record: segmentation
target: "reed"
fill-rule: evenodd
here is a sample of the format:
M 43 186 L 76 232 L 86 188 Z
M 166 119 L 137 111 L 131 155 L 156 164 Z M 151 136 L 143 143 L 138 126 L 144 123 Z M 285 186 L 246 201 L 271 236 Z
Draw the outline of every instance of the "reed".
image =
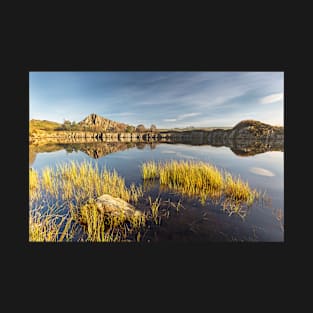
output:
M 142 175 L 143 179 L 150 178 L 152 172 L 155 177 L 159 177 L 160 184 L 168 187 L 189 196 L 199 196 L 203 199 L 205 199 L 209 196 L 213 198 L 219 197 L 221 195 L 221 191 L 223 187 L 223 175 L 213 166 L 204 162 L 186 161 L 169 161 L 163 164 L 157 164 L 152 161 L 142 164 Z M 157 173 L 154 173 L 156 169 Z
M 101 170 L 90 162 L 84 162 L 80 164 L 73 162 L 67 164 L 60 164 L 53 168 L 47 167 L 42 170 L 41 177 L 35 170 L 30 170 L 29 175 L 30 213 L 29 223 L 30 227 L 29 241 L 54 241 L 71 240 L 72 237 L 64 233 L 59 233 L 61 229 L 69 233 L 72 230 L 71 223 L 80 222 L 85 221 L 85 230 L 84 235 L 79 238 L 80 241 L 120 241 L 125 239 L 132 231 L 145 225 L 145 216 L 139 216 L 135 215 L 129 222 L 131 226 L 127 228 L 124 216 L 105 218 L 101 216 L 92 206 L 88 211 L 82 207 L 89 199 L 94 199 L 99 196 L 106 193 L 124 200 L 136 203 L 143 194 L 142 187 L 133 184 L 127 189 L 124 179 L 118 175 L 116 171 L 110 172 L 104 168 Z M 46 207 L 52 203 L 55 206 L 45 211 L 34 210 L 34 205 Z M 65 212 L 68 212 L 66 223 L 63 219 Z M 61 213 L 61 209 L 66 210 Z
M 49 194 L 55 194 L 56 191 L 55 186 L 55 178 L 53 174 L 53 169 L 48 167 L 42 170 L 42 188 Z
M 159 208 L 161 204 L 161 200 L 160 197 L 157 197 L 153 202 L 152 199 L 150 196 L 148 198 L 150 206 L 152 217 L 152 218 L 157 225 L 160 221 L 159 212 Z
M 56 212 L 51 208 L 50 208 L 44 212 L 38 209 L 36 210 L 32 210 L 29 215 L 29 242 L 53 242 L 72 241 L 73 238 L 76 231 L 75 228 L 75 223 L 70 215 L 61 215 Z
M 145 214 L 135 214 L 131 216 L 128 220 L 125 215 L 121 214 L 117 215 L 106 215 L 99 212 L 96 205 L 95 201 L 91 201 L 87 204 L 81 208 L 81 218 L 80 222 L 85 226 L 85 232 L 87 236 L 86 240 L 94 242 L 101 242 L 124 241 L 128 241 L 130 235 L 140 231 L 141 227 L 144 227 L 146 222 L 146 218 Z
M 256 190 L 252 190 L 248 184 L 247 182 L 243 182 L 239 177 L 237 178 L 233 178 L 230 173 L 226 173 L 225 176 L 224 192 L 227 198 L 233 199 L 240 202 L 243 202 L 248 205 L 252 205 L 252 204 L 257 196 L 257 194 Z
M 259 194 L 256 190 L 251 189 L 247 182 L 242 181 L 239 177 L 235 179 L 230 173 L 220 171 L 214 166 L 205 162 L 187 161 L 180 161 L 172 160 L 161 164 L 157 164 L 152 161 L 142 164 L 142 175 L 143 179 L 150 178 L 153 172 L 153 177 L 159 177 L 160 185 L 176 191 L 184 195 L 191 196 L 198 196 L 203 206 L 209 197 L 215 204 L 220 202 L 224 208 L 230 210 L 231 214 L 236 213 L 243 216 L 244 206 L 251 206 Z
M 38 175 L 37 171 L 33 169 L 29 169 L 29 191 L 30 201 L 34 200 L 40 197 L 40 184 Z
M 157 178 L 159 174 L 158 168 L 158 164 L 156 162 L 152 161 L 148 161 L 148 162 L 143 163 L 141 169 L 142 176 L 144 180 L 147 180 Z

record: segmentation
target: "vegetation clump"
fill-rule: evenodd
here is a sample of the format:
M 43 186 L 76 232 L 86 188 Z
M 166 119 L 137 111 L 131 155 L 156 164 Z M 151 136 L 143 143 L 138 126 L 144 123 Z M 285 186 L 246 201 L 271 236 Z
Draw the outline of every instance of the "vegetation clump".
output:
M 170 160 L 162 164 L 151 161 L 142 164 L 142 176 L 145 181 L 154 178 L 159 178 L 160 184 L 188 196 L 199 196 L 203 205 L 208 197 L 215 200 L 224 198 L 223 206 L 229 208 L 233 207 L 236 210 L 243 205 L 251 206 L 258 195 L 257 191 L 251 189 L 248 183 L 244 182 L 239 178 L 235 178 L 229 173 L 220 171 L 214 166 L 205 162 L 185 161 Z
M 68 228 L 65 223 L 64 216 L 66 216 L 66 222 L 77 226 L 75 229 L 82 229 L 77 241 L 121 241 L 126 240 L 136 229 L 140 229 L 145 223 L 145 217 L 134 215 L 126 225 L 126 220 L 123 216 L 115 217 L 103 216 L 94 210 L 93 204 L 92 200 L 103 194 L 109 194 L 127 201 L 136 203 L 143 193 L 141 186 L 136 186 L 133 184 L 127 189 L 124 179 L 118 175 L 116 171 L 110 172 L 104 168 L 101 170 L 90 162 L 84 162 L 80 164 L 71 161 L 71 163 L 58 165 L 55 168 L 47 167 L 42 170 L 41 175 L 33 169 L 29 169 L 29 187 L 30 203 L 29 226 L 29 241 L 57 241 L 72 240 L 77 235 L 69 235 Z M 62 236 L 64 229 L 67 229 L 66 233 Z

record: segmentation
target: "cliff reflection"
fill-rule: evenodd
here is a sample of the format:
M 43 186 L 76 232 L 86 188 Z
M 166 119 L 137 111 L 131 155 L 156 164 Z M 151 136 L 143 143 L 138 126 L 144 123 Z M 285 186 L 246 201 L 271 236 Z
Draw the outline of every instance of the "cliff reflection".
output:
M 90 157 L 97 159 L 109 154 L 131 148 L 143 149 L 147 147 L 154 150 L 158 144 L 163 143 L 174 144 L 178 143 L 192 145 L 200 145 L 223 146 L 229 147 L 234 154 L 241 156 L 251 156 L 269 151 L 284 151 L 284 147 L 283 142 L 279 141 L 275 142 L 251 141 L 234 140 L 226 143 L 224 142 L 204 142 L 198 139 L 194 140 L 165 140 L 149 142 L 151 141 L 138 141 L 132 142 L 121 141 L 111 142 L 97 141 L 87 142 L 45 143 L 29 145 L 29 163 L 30 167 L 34 163 L 37 153 L 58 151 L 64 149 L 68 153 L 81 151 L 85 153 Z

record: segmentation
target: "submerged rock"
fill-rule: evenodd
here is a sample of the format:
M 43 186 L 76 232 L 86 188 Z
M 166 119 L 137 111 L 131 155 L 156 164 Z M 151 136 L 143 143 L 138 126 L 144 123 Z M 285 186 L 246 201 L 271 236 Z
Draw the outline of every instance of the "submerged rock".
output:
M 123 216 L 128 219 L 134 216 L 141 216 L 142 212 L 138 210 L 134 209 L 136 208 L 130 204 L 122 199 L 114 197 L 108 194 L 104 194 L 96 199 L 96 205 L 99 212 L 103 214 L 106 214 L 118 216 Z

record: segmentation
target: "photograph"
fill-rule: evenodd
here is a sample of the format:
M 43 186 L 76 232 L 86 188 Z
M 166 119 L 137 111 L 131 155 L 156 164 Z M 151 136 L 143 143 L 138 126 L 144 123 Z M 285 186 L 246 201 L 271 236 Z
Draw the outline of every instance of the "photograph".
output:
M 167 243 L 243 243 L 285 242 L 284 207 L 284 136 L 285 111 L 284 71 L 93 71 L 29 70 L 28 74 L 29 94 L 29 135 L 28 220 L 28 242 L 61 242 L 98 243 L 147 245 Z

